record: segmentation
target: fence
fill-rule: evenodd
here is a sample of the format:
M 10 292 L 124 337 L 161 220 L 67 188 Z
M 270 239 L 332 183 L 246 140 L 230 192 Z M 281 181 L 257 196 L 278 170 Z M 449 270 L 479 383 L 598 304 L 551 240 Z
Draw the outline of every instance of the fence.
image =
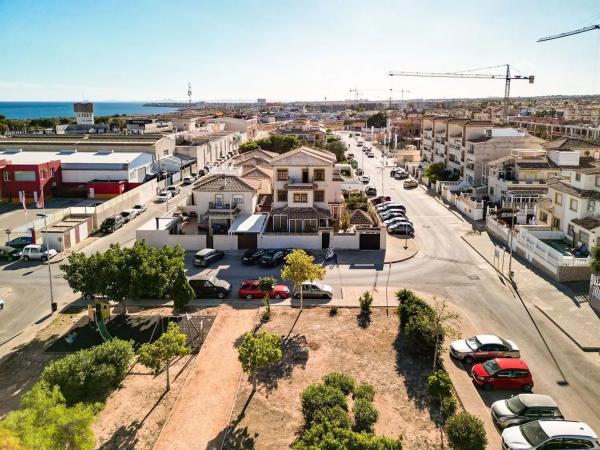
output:
M 534 254 L 544 263 L 555 271 L 559 266 L 564 267 L 588 267 L 591 262 L 591 257 L 581 258 L 563 254 L 557 250 L 542 242 L 543 239 L 560 240 L 564 239 L 565 233 L 558 231 L 530 231 L 524 230 L 518 234 L 517 246 L 527 253 Z M 528 259 L 531 260 L 531 256 L 529 255 Z
M 95 208 L 94 221 L 94 228 L 98 228 L 104 219 L 111 216 L 119 214 L 123 210 L 131 207 L 137 203 L 143 203 L 155 197 L 158 191 L 166 186 L 167 180 L 162 180 L 158 182 L 155 180 L 151 180 L 135 188 L 105 202 Z
M 589 303 L 590 307 L 596 311 L 596 313 L 600 314 L 600 276 L 592 274 L 590 279 L 589 298 Z

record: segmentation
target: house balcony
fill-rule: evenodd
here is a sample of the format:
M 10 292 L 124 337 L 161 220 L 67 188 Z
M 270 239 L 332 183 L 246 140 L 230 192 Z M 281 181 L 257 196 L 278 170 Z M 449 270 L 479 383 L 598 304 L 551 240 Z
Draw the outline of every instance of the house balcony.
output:
M 464 165 L 465 169 L 465 170 L 473 172 L 475 167 L 476 166 L 472 163 L 468 163 Z
M 240 210 L 237 203 L 230 204 L 228 203 L 221 203 L 209 202 L 209 207 L 207 213 L 210 216 L 222 216 L 235 215 L 239 214 Z
M 295 178 L 289 177 L 287 181 L 284 186 L 285 189 L 292 189 L 311 190 L 319 188 L 317 184 L 312 178 Z

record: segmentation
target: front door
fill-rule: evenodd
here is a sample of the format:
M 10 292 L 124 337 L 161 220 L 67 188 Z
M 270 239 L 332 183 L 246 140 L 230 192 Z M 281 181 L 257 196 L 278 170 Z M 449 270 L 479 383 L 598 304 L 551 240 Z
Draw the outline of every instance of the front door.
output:
M 328 232 L 322 232 L 322 249 L 325 249 L 329 248 L 330 242 L 330 233 Z
M 302 182 L 304 183 L 308 183 L 309 181 L 309 170 L 307 169 L 302 169 Z
M 215 203 L 216 207 L 222 207 L 224 203 L 224 199 L 223 195 L 219 194 L 218 194 L 216 195 L 215 196 Z

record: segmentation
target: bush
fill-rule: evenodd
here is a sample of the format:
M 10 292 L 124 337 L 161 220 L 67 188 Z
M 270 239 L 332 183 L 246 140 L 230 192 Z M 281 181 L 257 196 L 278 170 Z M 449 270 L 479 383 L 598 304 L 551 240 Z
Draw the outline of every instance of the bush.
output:
M 458 403 L 456 399 L 453 395 L 449 395 L 449 396 L 442 398 L 441 405 L 441 411 L 444 418 L 448 418 L 454 415 L 458 408 Z
M 442 370 L 439 370 L 434 373 L 428 377 L 428 385 L 430 394 L 437 399 L 441 400 L 446 397 L 451 396 L 452 392 L 452 383 L 450 378 L 446 372 Z
M 408 349 L 412 354 L 425 356 L 429 357 L 434 355 L 437 345 L 438 349 L 443 345 L 445 336 L 443 330 L 435 320 L 435 314 L 433 311 L 417 315 L 412 317 L 409 321 L 406 328 L 406 333 L 408 340 Z
M 81 401 L 89 401 L 102 400 L 115 388 L 121 383 L 127 372 L 134 353 L 131 343 L 123 340 L 115 339 L 89 349 L 79 351 L 49 364 L 43 371 L 42 380 L 46 382 L 51 386 L 58 386 L 65 398 L 67 404 L 71 405 Z
M 348 408 L 346 397 L 340 389 L 320 383 L 318 384 L 312 384 L 305 388 L 301 395 L 301 399 L 302 411 L 306 424 L 311 424 L 315 418 L 318 411 L 327 408 L 339 407 L 346 412 Z
M 397 312 L 399 317 L 401 330 L 404 330 L 410 319 L 424 313 L 433 312 L 433 309 L 422 299 L 413 292 L 407 289 L 404 289 L 396 292 L 396 296 L 399 301 Z
M 332 306 L 329 311 L 329 316 L 332 317 L 336 316 L 338 312 L 338 307 L 336 306 Z
M 337 372 L 331 372 L 323 377 L 323 382 L 326 386 L 330 386 L 338 389 L 344 393 L 344 395 L 348 395 L 354 391 L 355 384 L 355 380 L 350 376 L 343 373 Z
M 372 385 L 367 383 L 363 383 L 358 386 L 354 389 L 353 398 L 354 400 L 363 399 L 372 402 L 374 399 L 375 394 L 375 390 Z
M 352 425 L 348 412 L 343 409 L 339 406 L 332 407 L 327 407 L 317 410 L 314 415 L 312 423 L 313 425 L 327 423 L 334 427 L 339 428 L 350 429 Z
M 370 315 L 371 311 L 371 306 L 373 301 L 373 297 L 371 293 L 367 291 L 365 291 L 359 298 L 359 303 L 361 311 L 361 314 L 366 315 Z
M 324 423 L 322 424 L 317 424 L 309 428 L 305 429 L 298 441 L 294 444 L 293 449 L 298 450 L 334 449 L 345 450 L 402 450 L 402 438 L 392 438 L 384 436 L 378 436 L 363 432 L 357 432 L 350 430 L 331 426 L 331 424 Z
M 448 419 L 446 423 L 445 429 L 450 447 L 455 450 L 484 450 L 487 444 L 487 439 L 483 422 L 479 418 L 467 413 L 460 413 Z
M 364 431 L 369 433 L 373 432 L 374 425 L 378 419 L 378 412 L 372 403 L 364 399 L 357 399 L 354 403 L 353 411 L 354 413 L 354 430 L 360 432 Z

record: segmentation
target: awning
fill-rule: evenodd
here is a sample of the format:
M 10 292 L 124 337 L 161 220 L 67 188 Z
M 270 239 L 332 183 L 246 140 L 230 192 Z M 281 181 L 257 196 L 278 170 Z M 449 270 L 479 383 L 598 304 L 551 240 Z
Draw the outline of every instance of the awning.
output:
M 254 214 L 242 213 L 236 217 L 231 226 L 228 233 L 260 233 L 263 229 L 265 223 L 267 219 L 267 215 L 263 214 Z

